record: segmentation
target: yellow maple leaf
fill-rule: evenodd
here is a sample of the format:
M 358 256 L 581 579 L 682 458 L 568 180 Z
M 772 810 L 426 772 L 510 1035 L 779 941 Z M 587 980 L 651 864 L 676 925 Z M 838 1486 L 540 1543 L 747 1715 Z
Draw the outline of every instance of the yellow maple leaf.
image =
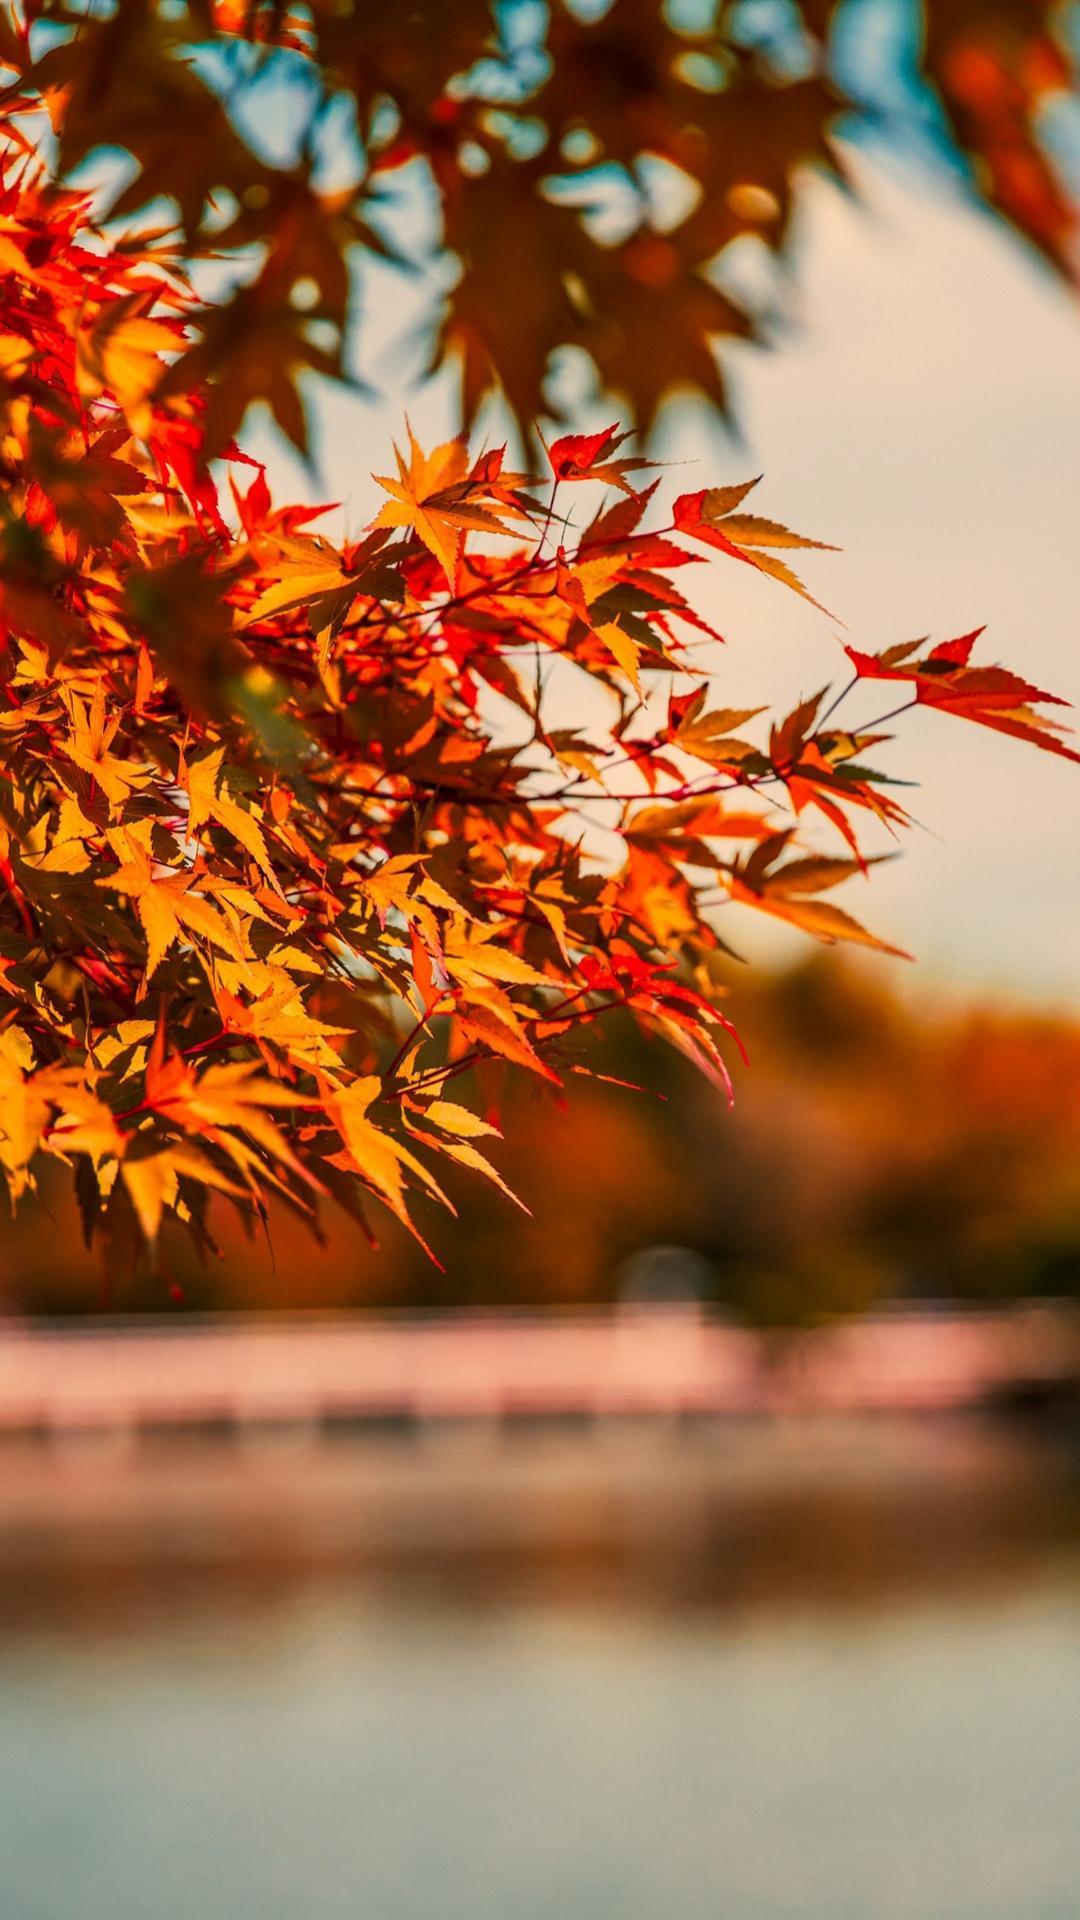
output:
M 186 1176 L 197 1182 L 233 1196 L 243 1196 L 244 1189 L 224 1175 L 207 1156 L 190 1146 L 181 1145 L 165 1148 L 153 1153 L 124 1158 L 120 1171 L 146 1239 L 152 1244 L 156 1239 L 165 1208 L 176 1209 L 179 1196 L 179 1177 Z
M 257 1042 L 272 1044 L 293 1061 L 310 1067 L 316 1063 L 331 1067 L 337 1064 L 337 1056 L 328 1043 L 331 1039 L 345 1037 L 350 1029 L 318 1021 L 307 1012 L 299 985 L 284 968 L 255 962 L 245 970 L 253 983 L 261 988 L 254 1000 L 246 1004 L 220 984 L 215 986 L 215 1000 L 224 1028 L 230 1032 L 248 1035 Z
M 29 1164 L 37 1150 L 51 1115 L 50 1101 L 39 1076 L 27 1074 L 10 1047 L 0 1048 L 0 1164 L 6 1172 L 12 1198 L 17 1200 L 30 1184 Z
M 235 933 L 207 900 L 194 891 L 197 876 L 192 869 L 155 871 L 155 864 L 149 850 L 149 823 L 139 823 L 136 827 L 109 833 L 108 837 L 122 863 L 114 873 L 98 878 L 95 884 L 126 895 L 133 903 L 147 941 L 146 978 L 150 979 L 174 942 L 183 935 L 202 937 L 229 954 L 242 959 Z
M 255 814 L 244 809 L 220 787 L 225 750 L 221 747 L 193 762 L 180 758 L 180 783 L 187 792 L 189 801 L 188 832 L 193 839 L 208 819 L 220 824 L 242 845 L 276 890 L 278 883 L 262 829 Z
M 68 687 L 61 687 L 60 691 L 70 717 L 71 731 L 62 748 L 67 758 L 88 775 L 107 798 L 114 813 L 118 812 L 133 789 L 144 786 L 153 775 L 150 767 L 113 756 L 109 750 L 120 726 L 120 715 L 106 721 L 104 680 L 98 679 L 89 705 Z
M 111 392 L 133 431 L 145 439 L 150 430 L 152 417 L 149 399 L 165 371 L 161 355 L 175 352 L 184 339 L 176 323 L 149 317 L 130 302 L 120 302 L 113 308 L 89 306 L 76 338 L 76 380 L 81 399 L 90 400 L 105 391 Z
M 321 1191 L 319 1182 L 299 1160 L 268 1110 L 305 1106 L 308 1102 L 267 1078 L 253 1061 L 238 1061 L 212 1066 L 197 1075 L 190 1061 L 177 1053 L 166 1057 L 163 1027 L 159 1026 L 146 1067 L 146 1107 L 172 1124 L 218 1147 L 232 1160 L 257 1198 L 260 1183 L 268 1181 L 280 1186 L 266 1157 L 280 1164 L 316 1191 Z M 254 1141 L 263 1152 L 257 1155 L 247 1142 Z
M 122 1158 L 128 1142 L 109 1106 L 87 1085 L 81 1070 L 74 1068 L 45 1069 L 38 1077 L 39 1090 L 49 1098 L 56 1111 L 49 1130 L 48 1149 L 63 1158 L 73 1153 L 85 1153 L 96 1159 L 107 1157 Z
M 411 1227 L 404 1196 L 405 1171 L 411 1171 L 433 1196 L 445 1202 L 445 1198 L 427 1170 L 409 1150 L 369 1119 L 369 1109 L 382 1090 L 382 1083 L 377 1076 L 366 1076 L 344 1085 L 320 1075 L 319 1086 L 321 1101 L 328 1118 L 343 1140 L 350 1164 L 390 1206 L 403 1223 Z
M 476 469 L 470 474 L 466 440 L 460 436 L 425 455 L 409 426 L 409 462 L 395 444 L 398 478 L 375 476 L 379 485 L 392 495 L 371 524 L 375 527 L 412 527 L 441 566 L 452 589 L 456 584 L 466 532 L 507 533 L 504 516 L 524 517 L 505 497 L 505 489 L 493 490 L 493 483 Z

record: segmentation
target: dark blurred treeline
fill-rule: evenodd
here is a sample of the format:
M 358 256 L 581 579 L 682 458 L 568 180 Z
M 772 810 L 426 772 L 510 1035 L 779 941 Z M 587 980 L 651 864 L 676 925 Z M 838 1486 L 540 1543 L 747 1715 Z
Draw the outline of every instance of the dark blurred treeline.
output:
M 522 1079 L 479 1089 L 480 1106 L 497 1102 L 508 1139 L 492 1153 L 509 1184 L 533 1209 L 529 1219 L 475 1175 L 453 1182 L 456 1219 L 432 1207 L 422 1221 L 442 1269 L 386 1214 L 377 1220 L 378 1250 L 341 1214 L 327 1214 L 323 1246 L 289 1216 L 274 1221 L 272 1244 L 244 1233 L 223 1208 L 215 1220 L 222 1256 L 201 1266 L 190 1250 L 165 1243 L 158 1265 L 103 1295 L 69 1198 L 60 1188 L 49 1193 L 47 1214 L 28 1205 L 0 1245 L 0 1298 L 9 1309 L 39 1313 L 178 1309 L 377 1308 L 600 1303 L 633 1294 L 692 1292 L 760 1324 L 803 1324 L 891 1299 L 1004 1299 L 1080 1292 L 1080 1024 L 1048 1013 L 902 999 L 888 975 L 827 957 L 738 987 L 737 1010 L 751 1065 L 735 1067 L 735 1111 L 681 1058 L 628 1026 L 612 1028 L 593 1062 L 611 1081 L 570 1075 L 565 1098 Z

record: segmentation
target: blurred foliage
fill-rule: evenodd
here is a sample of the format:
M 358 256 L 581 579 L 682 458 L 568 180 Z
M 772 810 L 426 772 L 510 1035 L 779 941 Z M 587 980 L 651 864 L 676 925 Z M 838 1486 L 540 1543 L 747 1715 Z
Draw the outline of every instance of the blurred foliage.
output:
M 1080 1292 L 1080 1024 L 1041 1011 L 923 1004 L 900 998 L 881 976 L 826 958 L 740 988 L 751 1065 L 739 1073 L 735 1112 L 681 1059 L 627 1025 L 607 1038 L 606 1072 L 649 1082 L 648 1094 L 596 1080 L 576 1083 L 571 1097 L 488 1070 L 487 1093 L 508 1126 L 499 1165 L 537 1212 L 529 1221 L 460 1180 L 454 1190 L 460 1216 L 439 1234 L 440 1271 L 392 1221 L 377 1253 L 341 1214 L 331 1218 L 322 1250 L 288 1217 L 275 1224 L 272 1248 L 222 1222 L 222 1258 L 202 1267 L 177 1243 L 158 1278 L 149 1274 L 108 1301 L 116 1309 L 209 1309 L 575 1305 L 607 1302 L 683 1275 L 706 1299 L 758 1324 L 802 1324 L 894 1299 L 1003 1300 Z M 101 1306 L 97 1273 L 80 1249 L 77 1223 L 57 1192 L 51 1224 L 23 1219 L 5 1234 L 0 1284 L 9 1306 L 28 1311 L 83 1312 Z
M 377 256 L 428 277 L 437 307 L 431 361 L 457 364 L 466 421 L 495 387 L 526 429 L 549 409 L 544 380 L 561 349 L 582 349 L 600 380 L 647 427 L 667 391 L 687 387 L 725 404 L 716 344 L 759 331 L 726 270 L 733 245 L 784 255 L 806 166 L 846 178 L 838 135 L 860 125 L 934 149 L 1063 273 L 1075 270 L 1076 222 L 1052 118 L 1076 85 L 1074 9 L 1058 0 L 658 0 L 538 4 L 527 0 L 127 0 L 8 0 L 0 15 L 0 55 L 13 76 L 0 104 L 45 102 L 54 116 L 62 175 L 109 149 L 127 156 L 112 172 L 111 210 L 118 218 L 174 222 L 179 255 L 226 269 L 232 296 L 211 308 L 175 374 L 181 391 L 211 379 L 217 393 L 208 422 L 220 446 L 238 429 L 250 400 L 264 399 L 297 445 L 306 441 L 300 377 L 347 373 L 347 331 L 366 295 L 365 263 Z

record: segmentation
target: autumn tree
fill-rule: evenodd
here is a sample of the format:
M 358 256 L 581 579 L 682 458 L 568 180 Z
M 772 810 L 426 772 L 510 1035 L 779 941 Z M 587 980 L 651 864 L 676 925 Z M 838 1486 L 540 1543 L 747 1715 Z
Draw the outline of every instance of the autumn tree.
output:
M 881 763 L 896 712 L 923 703 L 1077 759 L 1021 675 L 971 659 L 977 636 L 840 656 L 845 678 L 781 718 L 723 705 L 714 635 L 679 582 L 696 561 L 747 564 L 809 599 L 791 557 L 818 544 L 757 511 L 753 483 L 685 492 L 662 514 L 655 472 L 622 431 L 540 433 L 551 354 L 582 345 L 632 422 L 647 425 L 668 388 L 689 385 L 722 402 L 718 338 L 753 328 L 710 272 L 740 234 L 782 246 L 801 164 L 844 165 L 833 129 L 849 104 L 826 62 L 846 9 L 806 0 L 777 40 L 747 38 L 740 8 L 680 9 L 620 0 L 597 19 L 558 4 L 538 38 L 535 9 L 486 7 L 120 3 L 4 9 L 0 122 L 1 463 L 0 1164 L 17 1201 L 48 1156 L 71 1168 L 86 1227 L 115 1271 L 176 1225 L 210 1246 L 209 1195 L 262 1215 L 273 1195 L 313 1220 L 327 1195 L 364 1220 L 374 1198 L 419 1232 L 416 1198 L 437 1198 L 440 1157 L 490 1177 L 497 1075 L 514 1067 L 556 1087 L 591 1064 L 590 1034 L 617 1007 L 683 1050 L 726 1091 L 735 1030 L 722 1002 L 717 901 L 784 919 L 822 941 L 882 945 L 829 895 L 869 865 L 861 822 L 901 835 L 908 818 Z M 405 434 L 374 522 L 336 543 L 318 531 L 318 511 L 274 503 L 265 472 L 242 452 L 244 415 L 260 400 L 302 449 L 306 379 L 345 377 L 347 328 L 366 253 L 399 251 L 397 183 L 434 190 L 458 278 L 446 297 L 433 352 L 460 364 L 465 421 L 496 386 L 522 429 L 523 456 L 458 440 L 428 452 Z M 1064 270 L 1074 215 L 1035 133 L 1046 98 L 1069 78 L 1051 7 L 1032 0 L 943 0 L 927 7 L 923 67 L 986 194 Z M 565 725 L 566 691 L 585 676 L 605 693 L 605 723 Z M 843 702 L 859 680 L 888 681 L 881 720 L 853 728 Z M 601 236 L 589 211 L 602 186 L 630 196 L 622 237 Z M 269 153 L 255 122 L 268 88 L 293 134 L 289 152 Z M 652 184 L 660 165 L 692 192 L 674 223 Z

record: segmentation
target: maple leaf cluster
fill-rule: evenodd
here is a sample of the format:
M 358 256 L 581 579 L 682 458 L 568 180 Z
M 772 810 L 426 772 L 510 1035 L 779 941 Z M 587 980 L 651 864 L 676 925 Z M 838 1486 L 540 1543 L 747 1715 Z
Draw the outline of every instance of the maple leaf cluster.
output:
M 809 0 L 757 8 L 722 0 L 667 7 L 662 0 L 554 1 L 549 8 L 484 0 L 205 0 L 0 0 L 0 51 L 8 109 L 46 106 L 54 124 L 61 179 L 106 147 L 127 154 L 110 196 L 116 216 L 169 217 L 186 258 L 229 263 L 229 297 L 203 307 L 164 383 L 176 395 L 208 382 L 204 432 L 217 452 L 239 428 L 249 403 L 263 400 L 298 446 L 305 445 L 304 375 L 345 376 L 345 340 L 365 301 L 373 261 L 437 268 L 446 299 L 432 329 L 432 363 L 457 366 L 466 420 L 498 388 L 526 433 L 542 412 L 552 358 L 568 345 L 590 356 L 604 388 L 620 393 L 627 417 L 647 427 L 669 390 L 691 389 L 725 405 L 717 343 L 762 332 L 762 315 L 737 295 L 725 256 L 735 242 L 782 254 L 807 168 L 852 183 L 839 137 L 850 124 L 901 129 L 962 163 L 972 192 L 1010 221 L 1061 273 L 1076 275 L 1077 212 L 1051 138 L 1053 113 L 1076 86 L 1075 40 L 1061 0 L 925 0 L 911 11 L 912 33 L 891 33 L 873 6 Z M 437 210 L 432 246 L 404 237 L 431 220 L 401 217 L 409 205 Z M 275 115 L 293 130 L 289 140 L 264 137 Z
M 85 197 L 53 184 L 13 115 L 4 127 L 0 202 L 0 1167 L 13 1200 L 33 1189 L 46 1159 L 71 1168 L 86 1228 L 112 1272 L 154 1245 L 167 1221 L 210 1248 L 209 1196 L 261 1217 L 274 1196 L 314 1223 L 327 1195 L 364 1221 L 374 1199 L 416 1231 L 416 1197 L 440 1198 L 440 1159 L 502 1182 L 490 1159 L 492 1076 L 512 1066 L 556 1087 L 585 1066 L 587 1033 L 616 1008 L 680 1048 L 723 1088 L 731 1026 L 720 1007 L 712 900 L 736 901 L 827 940 L 882 944 L 824 894 L 867 865 L 852 820 L 902 827 L 905 814 L 864 756 L 884 742 L 880 728 L 843 731 L 823 693 L 761 735 L 757 713 L 714 707 L 688 643 L 711 633 L 673 577 L 715 551 L 803 593 L 783 553 L 818 545 L 743 507 L 751 484 L 682 495 L 666 528 L 646 526 L 655 489 L 615 428 L 555 440 L 539 473 L 509 470 L 502 449 L 471 454 L 463 437 L 426 454 L 410 434 L 373 523 L 343 543 L 316 531 L 320 510 L 274 504 L 264 471 L 228 440 L 214 470 L 216 396 L 188 347 L 206 324 L 167 234 L 108 239 Z M 1036 709 L 1045 696 L 1004 670 L 972 668 L 967 639 L 928 653 L 850 654 L 857 675 L 902 679 L 914 699 L 1076 756 Z M 561 727 L 551 719 L 551 683 L 584 676 L 606 694 L 608 725 Z M 842 854 L 801 850 L 791 822 L 813 808 L 841 835 Z M 572 534 L 564 503 L 581 484 L 609 489 L 583 531 Z M 453 1094 L 470 1068 L 481 1077 L 485 1116 Z M 597 817 L 619 853 L 602 859 L 584 843 Z

